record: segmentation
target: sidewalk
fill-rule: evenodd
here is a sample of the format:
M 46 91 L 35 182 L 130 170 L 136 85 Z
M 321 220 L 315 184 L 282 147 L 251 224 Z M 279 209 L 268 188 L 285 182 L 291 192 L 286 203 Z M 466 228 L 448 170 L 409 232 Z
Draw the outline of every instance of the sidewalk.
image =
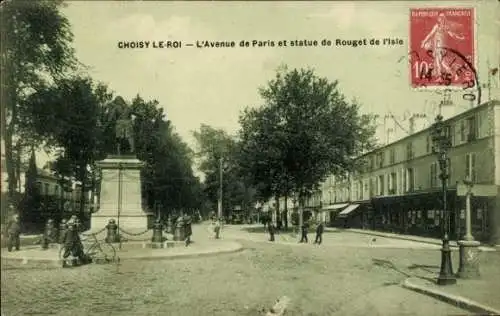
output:
M 440 264 L 431 257 L 423 256 L 416 256 L 413 261 L 413 265 L 405 268 L 408 273 L 408 278 L 403 282 L 402 286 L 410 290 L 447 302 L 474 313 L 478 313 L 482 315 L 500 315 L 500 282 L 497 281 L 500 274 L 500 252 L 481 252 L 479 261 L 480 273 L 480 278 L 476 279 L 465 279 L 457 278 L 457 283 L 453 285 L 447 285 L 443 286 L 437 285 L 436 281 L 440 268 Z M 458 254 L 456 253 L 452 256 L 454 272 L 458 270 Z
M 211 241 L 203 240 L 198 241 L 194 240 L 192 244 L 187 247 L 181 242 L 177 243 L 174 247 L 170 248 L 153 249 L 146 247 L 144 242 L 123 242 L 120 250 L 118 244 L 113 244 L 116 251 L 116 255 L 119 260 L 135 259 L 148 260 L 183 258 L 192 257 L 196 257 L 226 253 L 233 253 L 243 250 L 242 245 L 234 241 L 215 240 Z M 7 251 L 2 251 L 1 256 L 2 261 L 5 260 L 19 262 L 26 264 L 30 262 L 59 263 L 59 249 L 56 244 L 55 247 L 43 250 L 38 246 L 27 246 L 18 251 L 9 252 Z
M 407 235 L 392 233 L 383 232 L 364 229 L 356 229 L 350 228 L 346 229 L 342 229 L 327 227 L 329 228 L 325 228 L 325 231 L 336 231 L 343 230 L 356 233 L 389 238 L 405 240 L 418 242 L 437 245 L 442 245 L 442 240 L 434 238 L 423 237 L 411 235 Z M 481 246 L 478 248 L 482 251 L 497 251 L 494 247 L 485 246 Z M 450 241 L 450 246 L 454 248 L 458 248 L 457 241 Z
M 481 280 L 458 280 L 457 285 L 440 286 L 433 282 L 418 278 L 408 278 L 403 283 L 403 287 L 410 290 L 427 295 L 440 300 L 477 314 L 484 315 L 500 315 L 500 286 L 496 285 L 497 282 Z

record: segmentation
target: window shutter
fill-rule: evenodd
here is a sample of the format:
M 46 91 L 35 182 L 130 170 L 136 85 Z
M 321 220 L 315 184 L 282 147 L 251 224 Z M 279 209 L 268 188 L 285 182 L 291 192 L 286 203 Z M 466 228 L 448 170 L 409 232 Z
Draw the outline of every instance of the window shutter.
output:
M 410 184 L 409 186 L 413 192 L 415 190 L 416 182 L 417 184 L 416 179 L 416 175 L 413 168 L 411 168 L 410 179 Z
M 391 190 L 392 188 L 392 181 L 391 174 L 387 174 L 386 176 L 387 180 L 388 192 L 390 194 L 392 194 Z
M 403 169 L 403 193 L 405 193 L 408 189 L 408 178 L 407 169 Z
M 460 123 L 460 138 L 461 142 L 464 142 L 466 139 L 466 130 L 465 132 L 466 127 L 465 120 L 461 120 Z
M 430 168 L 430 186 L 431 188 L 434 187 L 434 163 L 431 163 Z
M 470 167 L 471 163 L 470 160 L 471 160 L 470 158 L 470 154 L 466 154 L 466 168 L 465 172 L 466 176 L 471 177 L 471 172 Z
M 480 128 L 482 125 L 482 115 L 483 114 L 479 113 L 477 115 L 476 133 L 477 138 L 478 138 L 483 135 L 480 135 Z
M 476 162 L 476 154 L 474 153 L 470 155 L 471 165 L 470 169 L 471 171 L 471 181 L 475 182 L 476 180 L 476 170 L 475 166 Z

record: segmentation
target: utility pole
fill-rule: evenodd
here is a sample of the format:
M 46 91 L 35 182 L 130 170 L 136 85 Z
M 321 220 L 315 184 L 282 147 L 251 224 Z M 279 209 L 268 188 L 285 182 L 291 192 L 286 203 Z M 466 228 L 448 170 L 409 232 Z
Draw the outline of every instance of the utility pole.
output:
M 221 218 L 222 218 L 222 208 L 223 190 L 223 160 L 221 156 L 219 159 L 219 180 L 220 178 L 219 185 L 219 192 L 218 211 L 218 217 Z

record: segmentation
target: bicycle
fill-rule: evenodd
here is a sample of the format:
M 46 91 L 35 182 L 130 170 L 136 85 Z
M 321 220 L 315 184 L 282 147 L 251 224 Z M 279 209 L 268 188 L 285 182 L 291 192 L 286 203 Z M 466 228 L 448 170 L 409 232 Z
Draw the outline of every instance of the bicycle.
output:
M 83 259 L 84 263 L 95 262 L 102 259 L 104 263 L 108 263 L 117 262 L 116 251 L 115 247 L 111 243 L 105 242 L 100 242 L 94 234 L 91 234 L 93 242 L 83 254 Z M 59 254 L 59 258 L 63 263 L 63 267 L 66 266 L 66 261 L 68 257 L 64 258 L 64 255 L 67 249 L 63 243 L 60 249 Z

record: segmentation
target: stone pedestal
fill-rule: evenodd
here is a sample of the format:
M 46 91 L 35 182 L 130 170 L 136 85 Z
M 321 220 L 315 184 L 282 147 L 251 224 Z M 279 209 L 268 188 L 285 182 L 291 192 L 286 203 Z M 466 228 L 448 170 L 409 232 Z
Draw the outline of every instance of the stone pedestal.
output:
M 480 252 L 479 248 L 480 242 L 476 241 L 470 241 L 462 240 L 458 241 L 459 247 L 460 260 L 459 265 L 458 276 L 465 279 L 478 278 L 480 277 L 479 264 L 479 258 Z
M 132 156 L 110 156 L 104 160 L 97 163 L 102 172 L 100 199 L 100 207 L 98 211 L 92 214 L 91 221 L 91 231 L 100 231 L 108 224 L 109 219 L 114 219 L 121 229 L 132 232 L 143 231 L 148 228 L 148 217 L 153 215 L 145 212 L 142 207 L 141 186 L 141 182 L 140 171 L 143 165 L 141 161 Z M 119 202 L 121 196 L 121 205 Z

